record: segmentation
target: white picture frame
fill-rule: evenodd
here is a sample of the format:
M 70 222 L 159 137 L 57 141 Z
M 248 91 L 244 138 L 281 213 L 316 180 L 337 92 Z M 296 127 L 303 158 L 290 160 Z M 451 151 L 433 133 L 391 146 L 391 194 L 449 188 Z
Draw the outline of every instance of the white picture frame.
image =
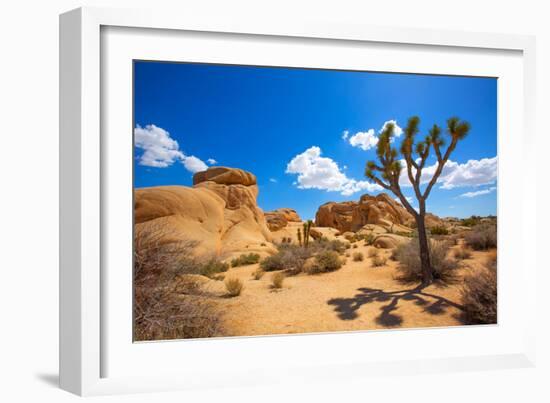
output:
M 307 352 L 312 335 L 248 338 L 208 341 L 191 341 L 191 350 L 217 349 L 221 356 L 230 352 L 228 346 L 235 350 L 248 352 L 230 368 L 222 365 L 206 379 L 207 367 L 191 372 L 185 372 L 198 358 L 194 355 L 183 365 L 180 361 L 168 362 L 169 356 L 186 349 L 176 343 L 165 343 L 155 352 L 169 369 L 154 376 L 146 373 L 132 373 L 123 367 L 116 371 L 107 370 L 111 341 L 104 327 L 113 323 L 107 320 L 111 307 L 107 302 L 109 293 L 105 286 L 106 249 L 102 228 L 108 226 L 104 212 L 105 194 L 109 187 L 106 178 L 110 176 L 106 147 L 117 146 L 101 135 L 109 131 L 102 96 L 110 90 L 102 79 L 102 45 L 102 30 L 112 27 L 119 29 L 153 29 L 157 32 L 192 32 L 196 35 L 218 32 L 218 37 L 237 35 L 251 36 L 258 40 L 309 40 L 330 41 L 333 47 L 348 43 L 429 47 L 435 49 L 468 49 L 473 52 L 510 51 L 519 55 L 522 72 L 519 102 L 522 106 L 519 132 L 510 133 L 509 142 L 520 148 L 525 159 L 536 146 L 534 141 L 535 39 L 528 36 L 363 26 L 315 21 L 282 21 L 235 19 L 215 20 L 151 10 L 127 10 L 96 8 L 82 8 L 60 15 L 60 373 L 60 384 L 63 389 L 82 395 L 144 392 L 205 387 L 248 385 L 272 382 L 293 382 L 309 379 L 318 380 L 353 377 L 384 373 L 399 374 L 534 366 L 535 360 L 535 324 L 533 319 L 535 302 L 536 253 L 524 254 L 527 233 L 536 233 L 535 197 L 526 197 L 527 192 L 519 191 L 511 198 L 520 209 L 518 218 L 509 224 L 518 230 L 519 245 L 503 257 L 499 250 L 499 266 L 503 259 L 515 259 L 513 255 L 521 256 L 522 302 L 523 321 L 509 325 L 515 341 L 485 355 L 481 349 L 465 354 L 458 352 L 413 355 L 400 357 L 398 353 L 384 360 L 358 356 L 343 360 L 313 360 L 315 350 Z M 379 342 L 394 337 L 392 331 L 322 335 L 324 346 L 338 345 L 345 336 L 345 344 L 356 345 L 366 340 Z M 305 353 L 295 360 L 264 361 L 262 373 L 254 369 L 253 364 L 267 342 L 277 356 L 277 348 L 301 350 Z M 445 335 L 413 332 L 398 334 L 399 340 L 416 340 L 422 337 L 468 337 L 464 329 L 449 329 Z M 523 189 L 536 190 L 536 175 L 521 177 Z M 500 159 L 499 177 L 510 177 L 506 162 Z M 480 329 L 486 337 L 491 331 L 498 338 L 501 330 Z M 499 244 L 504 236 L 499 223 Z M 499 198 L 511 199 L 499 190 Z M 499 152 L 507 150 L 500 143 Z

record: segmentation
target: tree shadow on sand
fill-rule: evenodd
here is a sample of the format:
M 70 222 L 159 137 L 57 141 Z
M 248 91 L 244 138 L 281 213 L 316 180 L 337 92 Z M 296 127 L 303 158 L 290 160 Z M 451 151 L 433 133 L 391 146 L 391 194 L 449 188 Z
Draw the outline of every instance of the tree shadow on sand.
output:
M 375 302 L 389 302 L 380 308 L 380 314 L 375 319 L 377 324 L 387 327 L 398 327 L 402 325 L 403 317 L 394 313 L 398 308 L 399 301 L 409 301 L 418 306 L 424 307 L 425 312 L 432 315 L 440 315 L 446 312 L 449 307 L 453 307 L 462 311 L 464 307 L 443 297 L 430 293 L 424 292 L 424 286 L 420 285 L 414 288 L 396 291 L 390 291 L 386 292 L 381 289 L 365 288 L 358 288 L 359 293 L 350 298 L 335 298 L 328 301 L 329 305 L 335 306 L 334 310 L 341 320 L 355 320 L 358 316 L 357 311 L 364 305 Z

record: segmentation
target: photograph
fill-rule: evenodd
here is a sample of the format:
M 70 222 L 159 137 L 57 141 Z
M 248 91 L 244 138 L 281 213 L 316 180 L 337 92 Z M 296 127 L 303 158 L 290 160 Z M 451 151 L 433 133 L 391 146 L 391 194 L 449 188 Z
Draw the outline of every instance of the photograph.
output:
M 497 324 L 497 202 L 498 198 L 497 107 L 498 78 L 492 77 L 275 66 L 260 66 L 141 60 L 133 60 L 133 120 L 131 124 L 133 139 L 133 342 L 208 338 L 412 329 Z

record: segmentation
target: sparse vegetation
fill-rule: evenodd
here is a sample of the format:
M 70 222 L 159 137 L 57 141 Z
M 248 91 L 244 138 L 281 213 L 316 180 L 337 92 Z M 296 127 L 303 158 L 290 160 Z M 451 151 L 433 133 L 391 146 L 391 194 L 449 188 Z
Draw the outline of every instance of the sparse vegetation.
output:
M 198 263 L 196 273 L 206 276 L 210 278 L 213 278 L 217 276 L 221 273 L 226 272 L 229 268 L 229 264 L 225 262 L 220 261 L 217 257 L 211 257 L 201 264 Z
M 255 253 L 251 253 L 247 254 L 241 254 L 239 257 L 232 259 L 231 264 L 232 267 L 236 267 L 254 264 L 259 262 L 260 258 L 260 255 Z
M 378 256 L 379 252 L 379 250 L 373 247 L 368 249 L 367 256 L 370 258 L 377 256 Z
M 465 278 L 461 292 L 462 304 L 464 311 L 464 317 L 467 324 L 493 324 L 497 323 L 497 282 L 496 259 L 496 253 L 489 257 L 485 267 L 475 273 L 472 273 Z
M 134 337 L 135 341 L 148 340 L 162 340 L 219 336 L 224 334 L 221 314 L 206 293 L 202 292 L 198 283 L 184 275 L 200 272 L 202 265 L 193 257 L 192 252 L 198 243 L 190 241 L 164 242 L 166 232 L 158 226 L 150 225 L 146 227 L 136 226 L 134 236 L 134 310 Z
M 227 291 L 227 295 L 231 297 L 235 297 L 240 295 L 244 287 L 243 283 L 240 279 L 236 278 L 230 278 L 225 280 L 225 286 Z
M 368 246 L 372 245 L 375 239 L 375 236 L 371 233 L 368 234 L 364 236 L 365 244 L 367 246 Z
M 379 267 L 384 266 L 387 262 L 387 257 L 378 255 L 371 257 L 371 262 L 373 267 Z
M 265 271 L 288 270 L 297 273 L 302 271 L 303 265 L 312 252 L 309 247 L 308 249 L 295 245 L 281 244 L 277 253 L 271 256 L 269 256 L 260 262 L 260 267 Z
M 355 242 L 352 247 L 353 249 L 357 249 L 358 247 L 358 246 Z
M 253 279 L 256 280 L 260 280 L 263 276 L 265 273 L 262 269 L 258 268 L 252 274 Z
M 365 260 L 364 259 L 364 257 L 363 253 L 359 252 L 355 252 L 353 255 L 353 261 L 357 262 Z
M 472 254 L 472 252 L 467 248 L 463 246 L 454 250 L 453 254 L 456 259 L 458 260 L 462 260 L 471 258 Z
M 468 246 L 475 250 L 485 250 L 497 247 L 497 230 L 496 226 L 488 223 L 482 223 L 474 226 L 465 236 L 465 241 Z
M 448 235 L 449 233 L 448 229 L 446 227 L 442 226 L 435 226 L 430 229 L 431 236 L 432 235 Z
M 399 263 L 398 269 L 399 273 L 398 280 L 409 282 L 422 281 L 422 270 L 418 240 L 413 238 L 411 241 L 398 245 L 393 254 L 394 257 Z M 434 279 L 448 283 L 456 279 L 455 273 L 458 266 L 457 261 L 447 258 L 447 254 L 450 247 L 450 243 L 440 241 L 430 240 L 429 245 L 429 250 L 433 272 Z
M 280 272 L 276 272 L 278 273 L 274 273 L 271 277 L 271 284 L 272 288 L 277 289 L 281 289 L 283 286 L 284 281 L 285 277 L 284 273 Z

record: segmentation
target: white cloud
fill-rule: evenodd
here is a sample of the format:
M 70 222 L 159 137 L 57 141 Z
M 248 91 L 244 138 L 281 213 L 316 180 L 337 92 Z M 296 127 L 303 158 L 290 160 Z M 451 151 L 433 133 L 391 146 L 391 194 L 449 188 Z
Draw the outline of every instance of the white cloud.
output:
M 174 161 L 179 160 L 185 155 L 180 151 L 177 141 L 172 139 L 167 131 L 154 125 L 148 125 L 142 128 L 139 124 L 134 130 L 135 146 L 144 150 L 139 160 L 140 165 L 155 167 L 167 167 L 173 164 Z
M 467 192 L 460 195 L 460 197 L 472 198 L 475 197 L 488 194 L 491 193 L 496 190 L 496 187 L 494 186 L 489 188 L 476 191 Z
M 208 168 L 204 162 L 195 156 L 187 156 L 179 149 L 179 145 L 177 141 L 171 138 L 169 132 L 153 124 L 142 127 L 137 125 L 134 131 L 134 136 L 135 146 L 143 150 L 143 154 L 139 158 L 139 164 L 145 166 L 163 168 L 170 166 L 176 161 L 181 162 L 187 170 L 193 173 L 205 170 Z M 214 161 L 212 158 L 207 161 Z
M 191 172 L 194 173 L 207 170 L 209 168 L 208 167 L 203 161 L 198 158 L 194 156 L 185 156 L 182 158 L 182 162 L 186 169 Z
M 375 134 L 374 129 L 370 129 L 366 132 L 358 132 L 349 138 L 349 142 L 352 146 L 360 148 L 365 151 L 376 146 L 378 142 L 378 138 Z
M 445 165 L 437 183 L 439 184 L 441 189 L 451 189 L 459 187 L 475 186 L 479 186 L 491 184 L 496 181 L 498 172 L 498 157 L 486 158 L 478 160 L 470 160 L 462 164 L 449 160 Z M 437 167 L 437 162 L 432 165 L 427 166 L 422 170 L 421 184 L 429 183 Z M 408 178 L 405 160 L 401 161 L 403 167 L 400 179 L 400 186 L 411 186 Z M 415 170 L 413 167 L 413 175 Z
M 207 161 L 208 164 L 212 165 L 217 164 L 217 161 L 216 160 L 212 158 L 208 158 Z
M 381 134 L 386 128 L 388 124 L 392 123 L 394 126 L 394 130 L 393 132 L 395 137 L 400 137 L 403 133 L 403 129 L 397 124 L 396 120 L 391 120 L 384 122 L 384 123 L 382 127 L 379 131 L 379 134 Z
M 349 142 L 352 146 L 360 148 L 365 151 L 375 147 L 378 143 L 379 139 L 377 135 L 375 134 L 375 130 L 372 128 L 365 132 L 358 132 L 349 138 Z M 403 129 L 397 124 L 396 120 L 389 120 L 383 123 L 382 128 L 378 131 L 378 135 L 382 133 L 390 123 L 394 125 L 394 136 L 391 141 L 394 141 L 396 137 L 400 137 L 403 133 Z M 342 137 L 345 140 L 347 140 L 349 135 L 349 131 L 345 130 Z
M 331 191 L 338 191 L 343 195 L 348 196 L 359 191 L 364 190 L 371 192 L 380 191 L 381 187 L 366 181 L 359 181 L 347 177 L 340 169 L 337 163 L 330 158 L 321 156 L 321 150 L 318 146 L 313 146 L 302 153 L 295 156 L 287 165 L 286 173 L 297 174 L 297 187 L 303 189 L 317 189 Z
M 269 178 L 269 181 L 273 183 L 277 183 L 277 180 L 274 178 Z
M 405 196 L 405 199 L 410 203 L 408 204 L 413 204 L 414 202 L 413 198 L 409 196 Z M 399 198 L 400 197 L 395 197 L 394 200 L 399 203 L 402 204 Z

